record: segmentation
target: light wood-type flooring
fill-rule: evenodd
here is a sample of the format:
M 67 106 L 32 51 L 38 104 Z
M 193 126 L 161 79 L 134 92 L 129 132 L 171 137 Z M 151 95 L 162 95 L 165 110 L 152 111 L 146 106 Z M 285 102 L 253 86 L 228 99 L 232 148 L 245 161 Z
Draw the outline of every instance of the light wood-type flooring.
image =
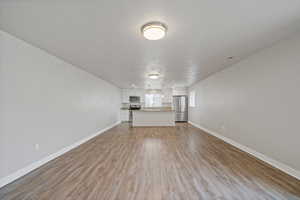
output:
M 281 200 L 288 199 L 295 200 L 300 199 L 300 181 L 279 171 L 230 145 L 186 123 L 179 124 L 175 127 L 131 128 L 127 124 L 123 123 L 83 144 L 77 148 L 50 162 L 22 178 L 0 189 L 0 200 L 10 199 L 25 200 L 151 200 L 261 200 Z

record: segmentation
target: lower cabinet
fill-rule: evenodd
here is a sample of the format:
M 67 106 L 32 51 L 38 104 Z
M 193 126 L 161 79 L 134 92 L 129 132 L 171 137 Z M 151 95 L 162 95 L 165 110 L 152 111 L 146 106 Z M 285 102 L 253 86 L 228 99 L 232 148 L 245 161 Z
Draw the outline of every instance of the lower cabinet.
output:
M 121 121 L 129 121 L 129 110 L 121 110 Z

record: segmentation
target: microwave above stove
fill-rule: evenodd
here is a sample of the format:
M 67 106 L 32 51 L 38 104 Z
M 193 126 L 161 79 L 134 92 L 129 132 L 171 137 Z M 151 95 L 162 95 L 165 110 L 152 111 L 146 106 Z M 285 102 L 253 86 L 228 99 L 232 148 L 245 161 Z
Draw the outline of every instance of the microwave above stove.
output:
M 132 103 L 140 103 L 140 96 L 129 96 L 129 102 Z

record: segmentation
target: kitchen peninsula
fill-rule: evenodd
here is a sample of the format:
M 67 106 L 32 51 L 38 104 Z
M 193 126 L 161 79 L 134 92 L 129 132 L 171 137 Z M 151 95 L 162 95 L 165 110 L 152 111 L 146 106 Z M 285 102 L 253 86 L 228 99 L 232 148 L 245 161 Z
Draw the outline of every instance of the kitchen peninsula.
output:
M 170 108 L 142 108 L 144 109 L 137 110 L 133 110 L 132 113 L 132 125 L 133 127 L 158 126 L 175 126 L 175 115 L 174 111 Z

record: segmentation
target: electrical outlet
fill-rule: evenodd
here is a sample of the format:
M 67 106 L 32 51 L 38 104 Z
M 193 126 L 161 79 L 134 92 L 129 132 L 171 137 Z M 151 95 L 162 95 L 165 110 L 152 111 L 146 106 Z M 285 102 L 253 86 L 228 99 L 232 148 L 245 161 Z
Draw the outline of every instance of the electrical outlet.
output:
M 40 147 L 39 144 L 35 144 L 35 150 L 39 150 Z

